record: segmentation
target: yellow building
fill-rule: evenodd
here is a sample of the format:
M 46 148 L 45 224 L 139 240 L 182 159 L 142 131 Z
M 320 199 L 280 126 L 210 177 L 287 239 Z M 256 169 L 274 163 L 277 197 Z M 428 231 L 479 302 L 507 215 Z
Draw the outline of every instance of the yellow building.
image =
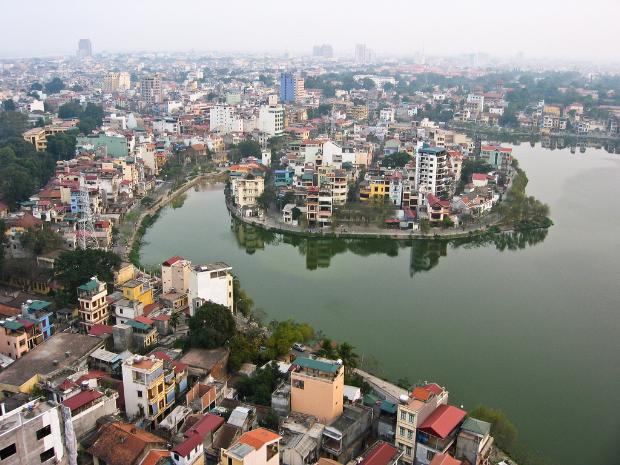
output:
M 291 411 L 316 416 L 321 423 L 330 424 L 343 413 L 344 369 L 342 364 L 331 360 L 319 358 L 298 358 L 293 362 L 294 370 L 291 374 Z
M 115 286 L 120 286 L 125 283 L 129 281 L 134 279 L 136 271 L 135 266 L 131 263 L 125 263 L 127 262 L 121 264 L 119 270 L 114 273 L 115 282 L 114 280 Z
M 153 289 L 148 283 L 135 279 L 125 282 L 121 287 L 123 296 L 130 301 L 138 301 L 144 304 L 145 306 L 154 303 Z
M 107 287 L 105 282 L 101 282 L 94 276 L 90 281 L 78 287 L 77 292 L 78 292 L 79 312 L 83 324 L 87 330 L 95 324 L 107 324 L 109 316 L 107 298 Z
M 364 183 L 360 186 L 359 197 L 360 201 L 369 201 L 367 200 L 383 201 L 389 197 L 389 180 L 382 178 L 375 178 L 377 179 L 372 179 Z
M 47 147 L 47 137 L 53 135 L 63 132 L 66 132 L 74 128 L 75 123 L 71 122 L 67 122 L 66 124 L 58 125 L 49 125 L 42 128 L 33 128 L 27 131 L 22 134 L 24 140 L 34 145 L 37 151 L 44 151 Z

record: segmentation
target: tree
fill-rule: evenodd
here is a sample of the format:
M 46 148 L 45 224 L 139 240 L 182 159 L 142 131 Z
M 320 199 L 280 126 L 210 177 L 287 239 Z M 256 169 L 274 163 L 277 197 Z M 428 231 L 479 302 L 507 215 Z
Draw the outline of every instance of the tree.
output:
M 13 100 L 11 99 L 7 99 L 2 102 L 2 107 L 4 110 L 5 111 L 14 111 L 16 110 L 16 106 Z
M 21 137 L 22 133 L 25 132 L 28 127 L 28 121 L 26 115 L 13 111 L 6 111 L 1 113 L 0 114 L 0 140 L 12 137 Z
M 257 199 L 257 203 L 260 208 L 266 211 L 268 211 L 272 204 L 275 199 L 275 188 L 270 184 L 265 186 L 264 190 L 261 194 Z
M 487 173 L 493 170 L 493 166 L 489 165 L 486 161 L 478 159 L 468 159 L 463 162 L 461 170 L 461 182 L 466 184 L 470 182 L 472 174 L 477 173 Z
M 359 357 L 355 350 L 353 346 L 347 342 L 343 342 L 338 346 L 337 351 L 338 358 L 342 360 L 344 366 L 346 371 L 348 372 L 358 367 L 359 361 Z
M 448 216 L 444 216 L 444 217 L 442 220 L 442 226 L 445 230 L 445 228 L 450 228 L 454 226 L 454 221 Z
M 191 347 L 195 347 L 211 349 L 223 346 L 230 342 L 236 331 L 235 321 L 229 309 L 225 306 L 208 301 L 198 309 L 194 315 L 189 320 L 189 339 Z
M 323 338 L 321 342 L 319 350 L 316 352 L 318 356 L 334 360 L 337 358 L 337 345 L 333 343 L 332 339 L 327 338 Z
M 239 278 L 236 275 L 233 279 L 233 294 L 235 303 L 234 308 L 235 312 L 240 313 L 246 317 L 250 317 L 254 303 L 250 296 L 242 289 Z
M 24 232 L 20 238 L 21 245 L 35 255 L 39 255 L 43 253 L 59 249 L 62 245 L 62 238 L 48 226 L 45 226 L 41 228 L 31 228 Z
M 491 423 L 491 433 L 499 447 L 505 451 L 509 451 L 514 447 L 518 434 L 517 429 L 513 423 L 508 420 L 503 411 L 499 409 L 494 409 L 484 405 L 478 405 L 474 410 L 470 412 L 469 416 L 481 420 Z
M 44 84 L 45 93 L 49 95 L 58 93 L 65 88 L 64 82 L 59 78 L 55 77 L 50 81 Z
M 77 92 L 82 92 L 84 90 L 83 86 L 82 86 L 78 84 L 74 84 L 71 88 L 72 91 Z
M 269 429 L 273 431 L 278 431 L 279 425 L 279 416 L 273 408 L 270 408 L 266 414 L 263 418 L 260 424 L 264 427 Z
M 53 156 L 55 161 L 64 160 L 69 160 L 75 158 L 76 150 L 76 131 L 61 132 L 47 137 L 47 151 Z
M 4 249 L 5 237 L 5 226 L 4 221 L 0 219 L 0 275 L 2 272 L 4 261 L 4 255 L 5 247 Z
M 430 221 L 426 218 L 422 218 L 420 221 L 420 229 L 423 234 L 427 234 L 431 230 L 431 226 Z
M 252 140 L 247 140 L 240 142 L 237 146 L 238 149 L 242 158 L 252 156 L 257 158 L 261 158 L 262 154 L 260 145 L 256 141 Z
M 67 102 L 60 106 L 58 112 L 58 116 L 63 119 L 67 119 L 80 117 L 83 111 L 82 107 L 78 101 L 73 100 L 68 102 Z
M 258 370 L 250 377 L 241 377 L 235 385 L 239 398 L 252 403 L 268 406 L 271 404 L 271 394 L 277 388 L 284 378 L 284 374 L 280 373 L 278 365 L 274 362 Z
M 362 88 L 367 90 L 371 90 L 375 89 L 376 85 L 374 81 L 370 78 L 364 78 L 361 82 L 361 86 Z
M 54 269 L 54 276 L 56 280 L 63 288 L 61 292 L 57 295 L 58 302 L 64 305 L 77 302 L 77 287 L 89 281 L 90 278 L 96 276 L 97 278 L 110 284 L 114 281 L 114 272 L 120 268 L 121 260 L 119 256 L 112 252 L 94 249 L 79 250 L 62 252 L 59 257 L 55 260 Z
M 381 161 L 381 166 L 385 167 L 396 168 L 402 168 L 408 163 L 412 161 L 412 157 L 406 152 L 396 152 L 386 156 Z
M 180 312 L 172 312 L 169 322 L 170 325 L 173 329 L 173 331 L 176 330 L 176 329 L 180 322 L 180 316 L 181 316 Z
M 32 91 L 42 91 L 43 89 L 43 85 L 38 82 L 35 82 L 31 84 L 30 89 Z
M 272 330 L 271 334 L 266 343 L 266 346 L 269 352 L 269 356 L 273 358 L 287 354 L 290 350 L 293 343 L 298 342 L 306 342 L 314 337 L 314 331 L 312 327 L 305 323 L 297 323 L 290 319 L 279 322 L 273 322 L 270 326 Z

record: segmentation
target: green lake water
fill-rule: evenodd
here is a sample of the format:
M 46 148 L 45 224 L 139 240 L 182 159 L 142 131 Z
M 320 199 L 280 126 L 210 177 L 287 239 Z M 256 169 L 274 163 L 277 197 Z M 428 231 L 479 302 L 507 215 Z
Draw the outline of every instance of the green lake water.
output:
M 620 463 L 620 232 L 620 204 L 616 199 L 620 184 L 620 157 L 590 148 L 585 153 L 545 149 L 523 144 L 514 147 L 514 152 L 530 180 L 527 191 L 550 205 L 554 226 L 547 231 L 505 236 L 480 244 L 451 244 L 419 241 L 299 239 L 261 232 L 233 222 L 225 209 L 222 185 L 203 186 L 189 192 L 182 208 L 166 207 L 145 237 L 140 260 L 146 265 L 157 265 L 170 256 L 179 254 L 197 263 L 222 260 L 230 264 L 257 306 L 272 319 L 293 319 L 307 322 L 333 339 L 352 343 L 372 370 L 391 379 L 406 377 L 412 381 L 434 381 L 449 388 L 451 403 L 471 410 L 478 402 L 503 409 L 519 429 L 520 443 L 562 465 L 615 465 Z

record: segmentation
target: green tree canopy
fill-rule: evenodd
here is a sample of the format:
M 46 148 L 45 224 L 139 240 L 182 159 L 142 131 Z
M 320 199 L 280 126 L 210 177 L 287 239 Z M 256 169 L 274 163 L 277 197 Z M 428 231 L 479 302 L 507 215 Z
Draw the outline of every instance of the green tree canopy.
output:
M 386 167 L 395 168 L 399 168 L 403 167 L 413 159 L 407 152 L 396 152 L 386 156 L 381 160 L 381 166 Z
M 1 113 L 0 114 L 0 141 L 12 137 L 21 137 L 22 133 L 26 131 L 28 127 L 28 121 L 26 115 L 13 111 L 6 111 Z
M 250 377 L 242 377 L 235 385 L 239 398 L 247 402 L 268 406 L 271 404 L 271 395 L 285 377 L 280 372 L 277 363 L 271 363 L 261 369 L 259 369 Z
M 499 447 L 504 450 L 510 452 L 515 445 L 518 434 L 517 428 L 507 418 L 504 412 L 498 409 L 494 409 L 484 405 L 478 405 L 474 410 L 469 413 L 471 417 L 491 423 L 491 433 Z
M 220 347 L 230 342 L 236 331 L 235 322 L 230 310 L 226 307 L 209 301 L 196 310 L 195 314 L 189 319 L 189 339 L 191 347 L 196 347 L 210 349 Z
M 43 85 L 38 82 L 33 82 L 30 87 L 30 90 L 33 91 L 42 91 L 43 89 Z
M 87 282 L 90 278 L 95 276 L 99 279 L 108 283 L 112 283 L 114 279 L 114 272 L 118 270 L 121 264 L 121 259 L 117 254 L 107 251 L 92 249 L 80 250 L 62 252 L 55 261 L 54 270 L 55 279 L 63 286 L 63 290 L 57 295 L 57 301 L 62 304 L 74 303 L 77 302 L 77 287 Z
M 55 77 L 50 81 L 44 84 L 45 93 L 49 95 L 58 93 L 65 88 L 64 82 L 59 78 Z
M 310 340 L 314 337 L 314 331 L 312 327 L 305 323 L 297 323 L 290 319 L 279 322 L 274 322 L 270 325 L 272 329 L 271 334 L 267 341 L 266 346 L 269 352 L 269 356 L 273 357 L 277 357 L 288 353 L 295 342 L 306 342 Z
M 58 117 L 65 119 L 76 118 L 80 116 L 83 111 L 82 107 L 78 101 L 73 100 L 68 102 L 67 102 L 60 106 L 58 112 Z
M 20 238 L 21 245 L 35 255 L 39 255 L 50 251 L 57 250 L 62 246 L 62 239 L 49 225 L 45 225 L 40 228 L 35 227 L 28 229 Z
M 47 137 L 47 151 L 53 156 L 54 160 L 69 160 L 75 158 L 76 150 L 76 131 L 67 131 L 69 132 L 59 133 Z
M 16 110 L 16 106 L 13 100 L 11 99 L 7 99 L 2 102 L 2 107 L 4 111 L 14 111 Z

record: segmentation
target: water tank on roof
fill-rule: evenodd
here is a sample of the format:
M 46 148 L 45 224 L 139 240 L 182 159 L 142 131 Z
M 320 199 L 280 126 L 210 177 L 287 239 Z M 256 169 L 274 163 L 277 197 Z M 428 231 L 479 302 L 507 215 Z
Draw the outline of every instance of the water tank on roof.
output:
M 409 399 L 409 396 L 404 394 L 400 395 L 399 399 L 402 404 L 407 403 Z

